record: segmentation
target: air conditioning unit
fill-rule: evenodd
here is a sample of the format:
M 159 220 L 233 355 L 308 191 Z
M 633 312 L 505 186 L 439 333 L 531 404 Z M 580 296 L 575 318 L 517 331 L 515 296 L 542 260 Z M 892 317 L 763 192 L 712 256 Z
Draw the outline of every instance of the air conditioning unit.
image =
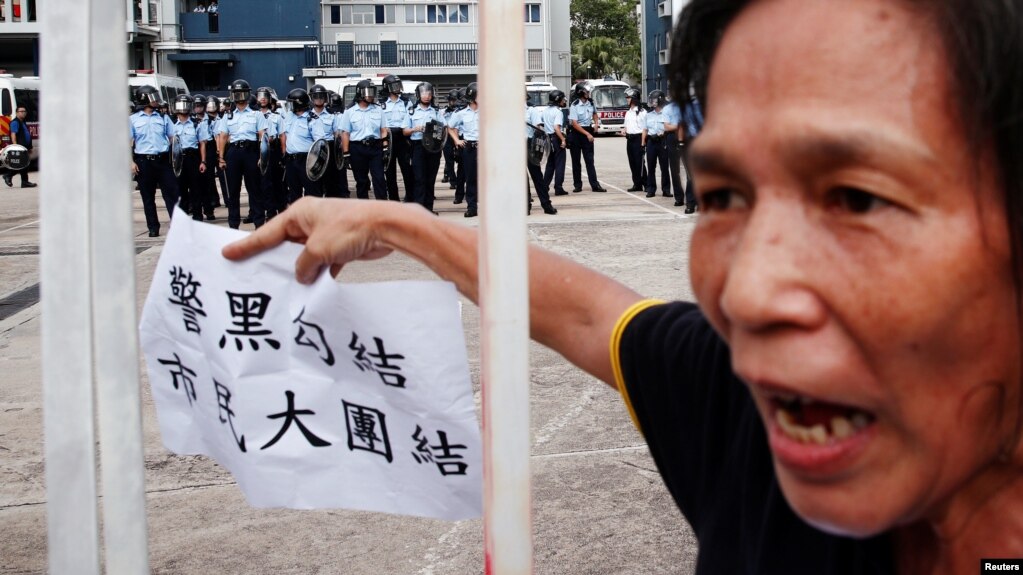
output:
M 665 0 L 657 4 L 657 11 L 658 17 L 671 17 L 671 0 Z
M 669 54 L 669 50 L 663 49 L 658 52 L 658 60 L 660 65 L 668 65 L 670 58 Z

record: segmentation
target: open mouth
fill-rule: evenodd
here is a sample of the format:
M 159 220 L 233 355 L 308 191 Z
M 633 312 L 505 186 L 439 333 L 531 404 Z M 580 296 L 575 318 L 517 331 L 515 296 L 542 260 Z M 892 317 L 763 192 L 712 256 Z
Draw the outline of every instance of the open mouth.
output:
M 853 407 L 819 401 L 803 396 L 792 394 L 775 394 L 770 398 L 774 420 L 782 434 L 789 439 L 805 444 L 832 445 L 851 438 L 871 425 L 875 419 L 873 414 Z

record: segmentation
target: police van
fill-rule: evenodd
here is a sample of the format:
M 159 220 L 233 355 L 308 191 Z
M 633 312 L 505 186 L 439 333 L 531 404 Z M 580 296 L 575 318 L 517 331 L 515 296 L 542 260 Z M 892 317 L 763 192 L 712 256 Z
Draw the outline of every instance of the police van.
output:
M 33 141 L 33 147 L 30 158 L 33 161 L 38 159 L 39 149 L 39 99 L 40 81 L 39 77 L 15 77 L 10 74 L 0 74 L 0 149 L 12 143 L 10 123 L 15 119 L 17 108 L 24 106 L 27 110 L 26 122 Z
M 138 87 L 146 85 L 156 88 L 162 101 L 172 105 L 178 95 L 183 94 L 190 95 L 190 92 L 184 80 L 180 77 L 154 73 L 150 70 L 129 70 L 128 74 L 129 94 L 129 101 L 134 103 L 134 93 Z
M 532 106 L 544 106 L 548 104 L 548 99 L 549 93 L 557 89 L 556 86 L 548 82 L 525 82 L 526 95 L 531 99 Z
M 588 85 L 590 89 L 590 97 L 600 122 L 597 134 L 619 134 L 624 125 L 625 114 L 628 110 L 627 98 L 624 92 L 630 88 L 629 83 L 608 79 L 591 79 L 582 81 L 573 86 L 573 94 L 576 87 L 582 84 Z

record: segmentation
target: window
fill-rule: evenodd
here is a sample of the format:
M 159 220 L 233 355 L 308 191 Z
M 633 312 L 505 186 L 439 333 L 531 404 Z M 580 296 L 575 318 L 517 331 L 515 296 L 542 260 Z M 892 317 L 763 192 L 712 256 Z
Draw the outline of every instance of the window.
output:
M 391 24 L 395 23 L 395 7 L 392 5 L 375 5 L 375 22 L 378 24 Z
M 331 24 L 341 24 L 341 7 L 336 5 L 330 7 L 330 20 Z
M 436 10 L 437 6 L 431 5 L 427 7 L 427 23 L 437 23 L 437 17 Z
M 448 16 L 448 23 L 469 23 L 469 5 L 467 4 L 449 5 Z
M 527 56 L 526 69 L 531 71 L 536 70 L 543 70 L 543 53 L 542 49 L 529 49 L 527 52 Z
M 437 23 L 441 24 L 448 23 L 469 23 L 469 4 L 450 5 L 444 4 L 438 4 L 436 5 L 405 5 L 405 23 L 423 24 L 428 23 L 432 24 Z
M 525 23 L 540 23 L 540 4 L 525 4 Z
M 372 5 L 354 5 L 351 7 L 352 11 L 352 24 L 374 24 L 376 19 L 375 12 L 375 7 Z

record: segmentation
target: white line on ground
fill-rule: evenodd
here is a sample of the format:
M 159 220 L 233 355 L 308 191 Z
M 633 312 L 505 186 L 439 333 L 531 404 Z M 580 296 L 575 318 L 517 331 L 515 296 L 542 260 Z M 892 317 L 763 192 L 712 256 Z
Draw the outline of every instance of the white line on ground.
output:
M 41 221 L 39 219 L 34 221 L 30 222 L 17 226 L 3 230 L 0 230 L 0 234 L 1 234 L 21 228 L 37 224 Z
M 586 455 L 644 450 L 649 447 L 645 444 L 642 445 L 612 448 L 589 450 L 585 450 L 547 454 L 533 455 L 532 458 L 539 459 L 570 457 Z
M 628 196 L 651 205 L 676 217 L 681 218 L 685 218 L 685 214 L 682 214 L 664 207 L 634 193 L 629 192 L 619 187 L 601 182 L 601 184 L 613 189 Z

